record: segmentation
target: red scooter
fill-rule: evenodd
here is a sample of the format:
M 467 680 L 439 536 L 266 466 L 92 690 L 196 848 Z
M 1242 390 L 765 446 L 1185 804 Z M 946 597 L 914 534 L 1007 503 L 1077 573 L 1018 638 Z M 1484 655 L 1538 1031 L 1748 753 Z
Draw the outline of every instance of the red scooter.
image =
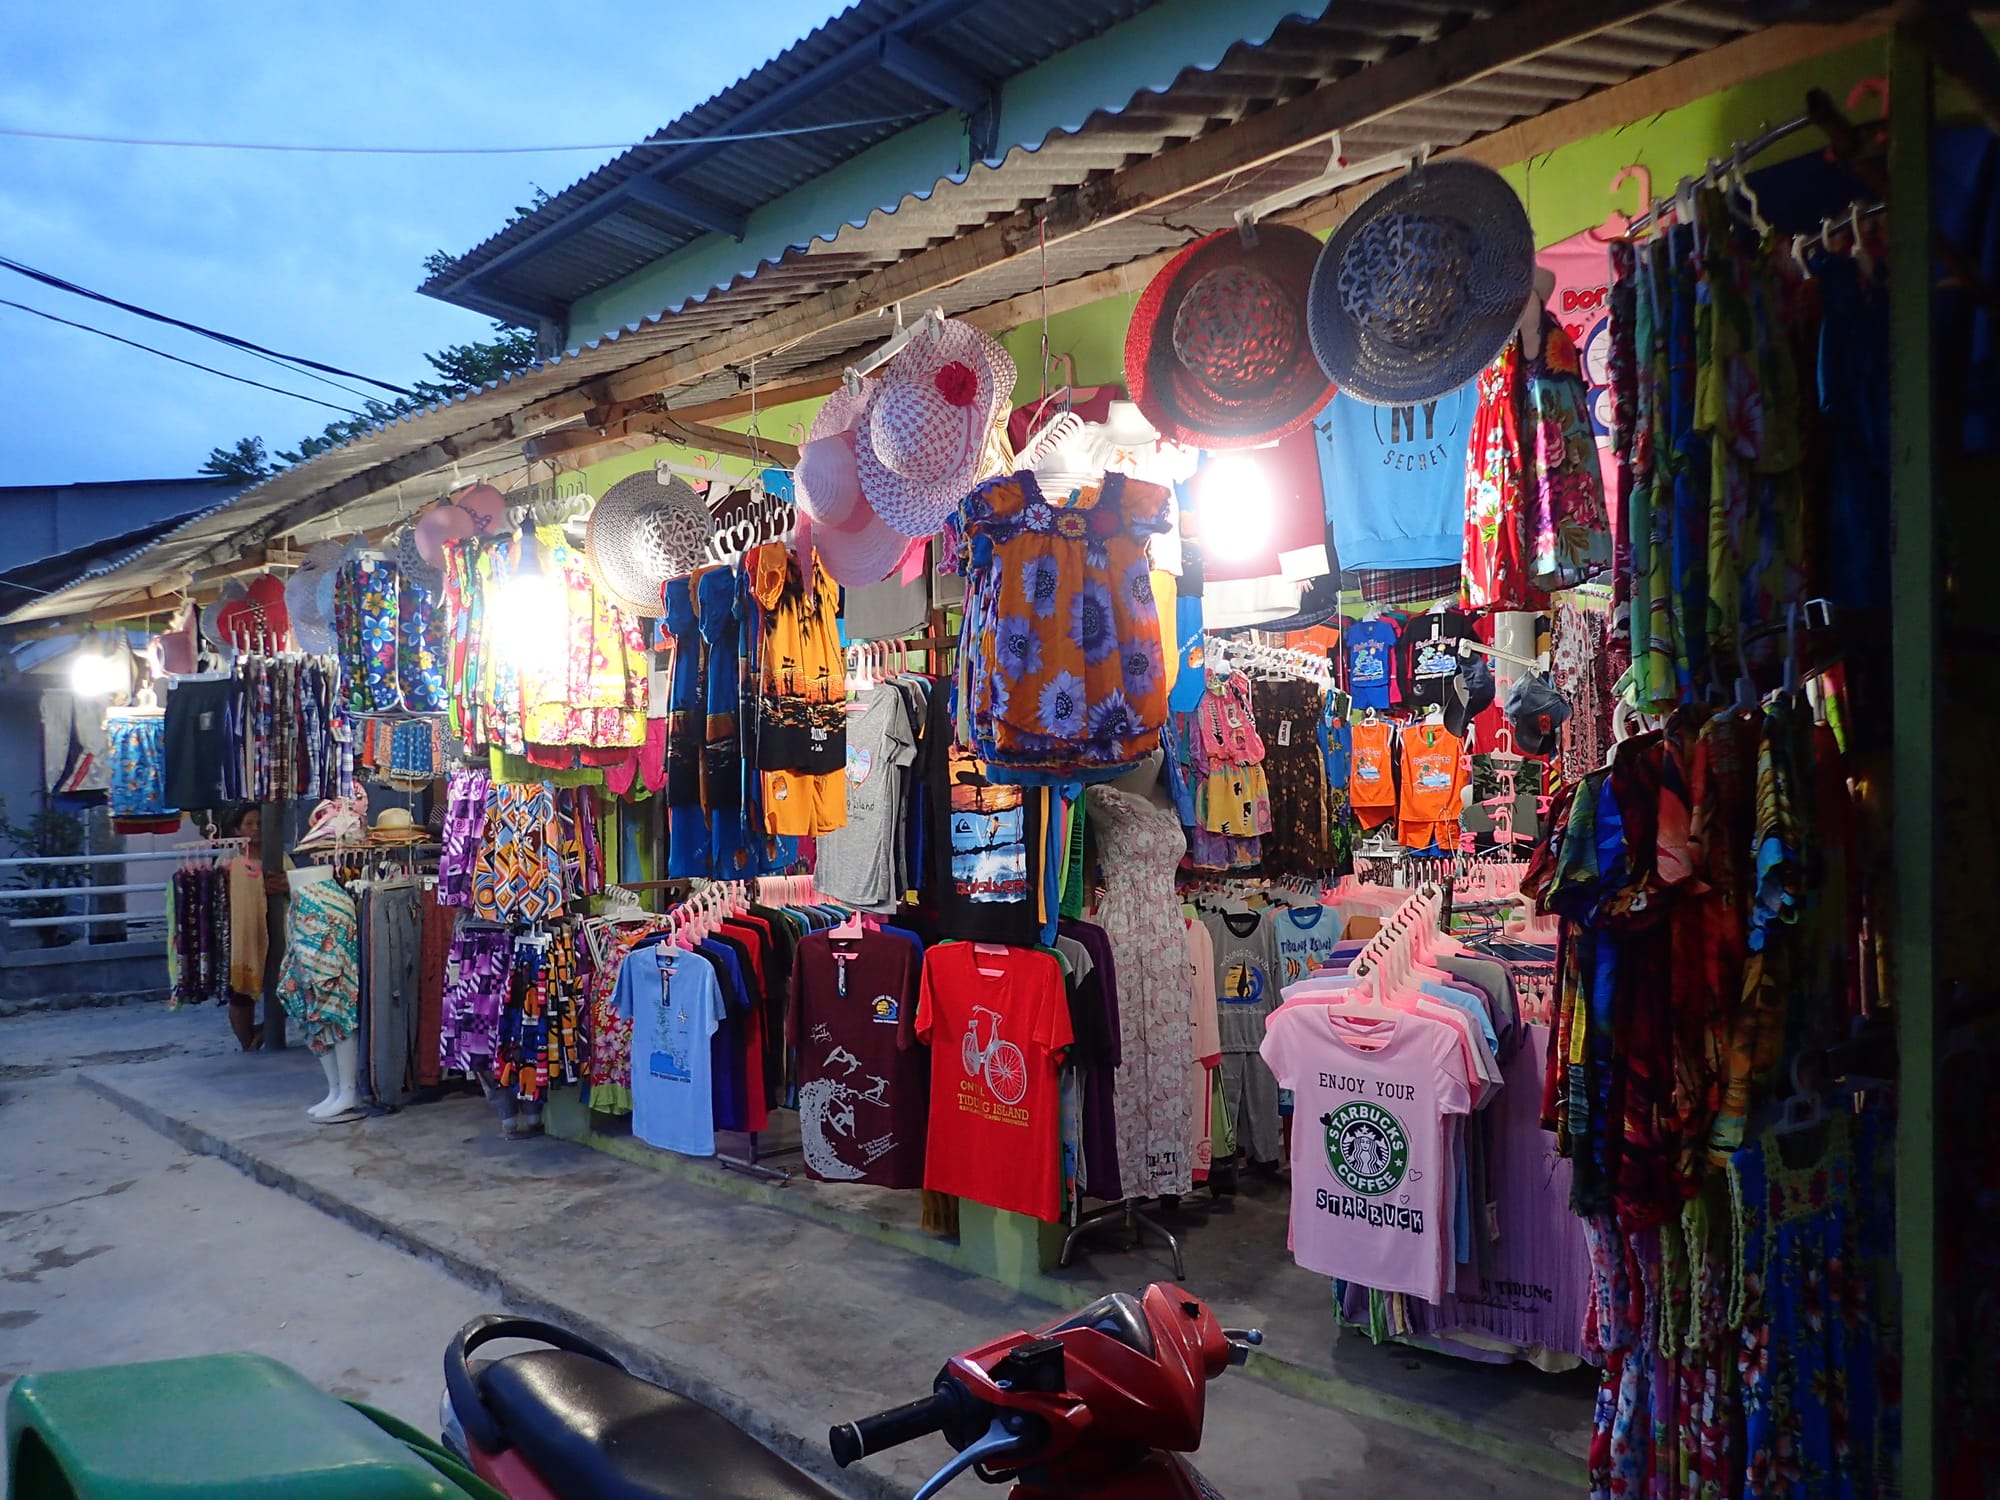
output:
M 919 1490 L 914 1500 L 927 1500 L 969 1468 L 987 1482 L 1014 1481 L 1014 1500 L 1219 1500 L 1217 1493 L 1183 1457 L 1201 1443 L 1207 1382 L 1244 1360 L 1263 1336 L 1255 1330 L 1224 1330 L 1203 1301 L 1162 1282 L 1137 1297 L 1115 1292 L 1034 1333 L 1017 1332 L 948 1360 L 925 1399 L 833 1428 L 828 1439 L 840 1467 L 936 1432 L 957 1451 Z M 461 1329 L 445 1354 L 444 1438 L 485 1480 L 516 1500 L 831 1500 L 830 1492 L 712 1410 L 630 1374 L 608 1352 L 564 1330 L 531 1320 L 486 1316 Z M 552 1346 L 485 1362 L 468 1361 L 475 1349 L 498 1340 L 528 1340 Z

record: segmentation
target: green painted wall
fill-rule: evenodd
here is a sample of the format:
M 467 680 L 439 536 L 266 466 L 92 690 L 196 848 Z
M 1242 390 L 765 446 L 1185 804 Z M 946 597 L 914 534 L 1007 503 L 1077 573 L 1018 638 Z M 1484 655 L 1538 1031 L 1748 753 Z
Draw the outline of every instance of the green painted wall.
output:
M 1722 158 L 1735 143 L 1803 114 L 1807 90 L 1821 87 L 1843 106 L 1856 82 L 1887 71 L 1887 40 L 1884 36 L 1840 52 L 1802 63 L 1634 124 L 1559 149 L 1503 170 L 1527 205 L 1539 245 L 1551 244 L 1602 223 L 1613 207 L 1636 212 L 1637 187 L 1629 183 L 1615 199 L 1608 190 L 1614 174 L 1634 163 L 1650 169 L 1654 194 L 1666 194 L 1680 178 L 1701 173 L 1711 158 Z M 1819 149 L 1823 143 L 1815 131 L 1797 134 L 1757 160 L 1767 166 Z M 1872 98 L 1859 104 L 1852 116 L 1863 121 L 1875 118 L 1880 105 Z

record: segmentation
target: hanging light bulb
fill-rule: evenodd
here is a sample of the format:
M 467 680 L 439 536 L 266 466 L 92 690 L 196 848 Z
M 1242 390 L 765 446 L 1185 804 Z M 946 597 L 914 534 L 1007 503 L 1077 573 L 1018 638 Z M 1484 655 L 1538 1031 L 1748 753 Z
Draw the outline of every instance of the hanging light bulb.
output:
M 1243 453 L 1221 453 L 1209 459 L 1196 479 L 1201 542 L 1206 556 L 1225 562 L 1244 561 L 1268 552 L 1275 523 L 1275 501 L 1268 477 L 1256 462 Z
M 108 652 L 99 649 L 93 640 L 78 651 L 71 661 L 70 678 L 73 691 L 80 697 L 106 697 L 125 690 L 129 685 L 129 669 L 122 649 L 115 646 Z
M 504 660 L 522 670 L 548 670 L 567 650 L 567 605 L 560 582 L 544 571 L 541 550 L 535 538 L 531 520 L 524 520 L 518 533 L 515 572 L 504 582 L 490 611 L 496 646 Z

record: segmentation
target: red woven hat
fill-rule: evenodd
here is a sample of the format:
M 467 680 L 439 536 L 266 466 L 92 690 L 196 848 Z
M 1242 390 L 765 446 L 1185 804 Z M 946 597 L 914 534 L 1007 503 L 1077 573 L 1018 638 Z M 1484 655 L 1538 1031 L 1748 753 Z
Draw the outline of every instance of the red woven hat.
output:
M 1148 285 L 1131 317 L 1124 357 L 1131 398 L 1165 438 L 1183 445 L 1213 449 L 1259 445 L 1298 429 L 1326 404 L 1335 390 L 1313 354 L 1306 315 L 1307 297 L 1321 244 L 1313 234 L 1284 224 L 1259 224 L 1253 246 L 1234 228 L 1207 236 L 1183 249 Z

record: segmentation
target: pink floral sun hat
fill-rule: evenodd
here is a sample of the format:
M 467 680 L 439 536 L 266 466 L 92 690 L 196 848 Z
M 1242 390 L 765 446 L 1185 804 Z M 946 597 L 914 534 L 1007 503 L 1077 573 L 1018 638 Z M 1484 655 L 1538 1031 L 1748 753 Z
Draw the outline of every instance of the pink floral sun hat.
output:
M 828 397 L 816 414 L 805 442 L 801 445 L 795 477 L 796 502 L 818 526 L 837 526 L 848 522 L 865 503 L 860 484 L 855 451 L 855 430 L 869 401 L 866 388 L 850 392 L 844 385 Z
M 874 384 L 854 444 L 861 491 L 878 517 L 907 538 L 935 533 L 977 481 L 991 428 L 1008 406 L 1016 376 L 1014 363 L 997 341 L 963 321 L 927 320 Z

